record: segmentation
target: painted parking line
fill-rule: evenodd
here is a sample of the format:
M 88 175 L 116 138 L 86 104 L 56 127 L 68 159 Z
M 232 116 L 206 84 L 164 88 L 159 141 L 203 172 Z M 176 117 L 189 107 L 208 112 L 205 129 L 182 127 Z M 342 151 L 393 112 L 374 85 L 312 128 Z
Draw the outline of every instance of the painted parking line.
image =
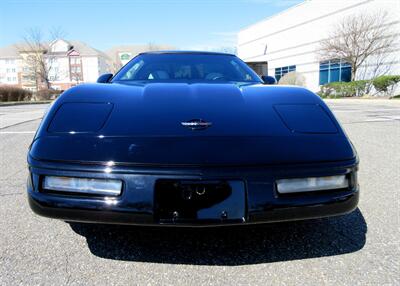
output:
M 0 131 L 0 134 L 32 134 L 36 133 L 36 131 Z
M 380 117 L 376 118 L 363 120 L 365 121 L 363 122 L 383 122 L 394 121 L 395 119 Z
M 18 122 L 10 124 L 8 124 L 2 125 L 0 122 L 0 130 L 2 130 L 6 129 L 20 125 L 27 123 L 28 123 L 42 119 L 43 118 L 34 118 L 36 119 L 32 119 Z

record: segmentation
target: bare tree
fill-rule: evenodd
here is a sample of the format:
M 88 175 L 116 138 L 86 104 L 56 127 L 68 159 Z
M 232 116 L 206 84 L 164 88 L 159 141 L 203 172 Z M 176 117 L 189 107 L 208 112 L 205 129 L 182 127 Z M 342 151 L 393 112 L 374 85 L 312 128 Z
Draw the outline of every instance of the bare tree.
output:
M 217 52 L 233 54 L 237 54 L 237 48 L 233 46 L 221 46 L 221 47 L 213 49 L 212 50 L 212 51 Z
M 66 38 L 67 34 L 61 26 L 54 26 L 56 27 L 52 27 L 49 31 L 50 36 L 50 40 L 54 40 Z
M 83 65 L 79 64 L 72 67 L 71 66 L 70 77 L 73 82 L 74 80 L 76 84 L 78 84 L 83 81 L 82 70 L 82 66 Z
M 322 60 L 342 59 L 351 65 L 351 80 L 355 80 L 361 67 L 369 62 L 375 61 L 374 63 L 375 73 L 382 69 L 386 63 L 385 58 L 395 47 L 397 34 L 389 29 L 389 18 L 387 13 L 378 12 L 374 14 L 364 14 L 352 15 L 345 18 L 333 29 L 328 38 L 322 41 L 320 45 L 320 49 L 319 53 Z M 371 60 L 374 56 L 376 60 Z M 368 74 L 364 70 L 364 75 Z
M 147 43 L 144 48 L 144 51 L 155 51 L 168 50 L 172 50 L 177 49 L 173 46 L 164 44 L 158 44 L 151 41 Z
M 54 60 L 54 56 L 48 51 L 48 42 L 45 41 L 43 34 L 41 30 L 37 28 L 30 28 L 27 32 L 23 39 L 23 44 L 18 47 L 19 52 L 23 58 L 26 64 L 26 71 L 23 73 L 34 82 L 35 86 L 37 92 L 43 84 L 47 89 L 51 89 L 51 84 L 49 76 L 50 72 L 51 73 Z M 50 41 L 61 38 L 65 35 L 61 28 L 53 28 L 50 32 L 51 36 Z
M 393 65 L 394 65 L 395 61 L 391 53 L 379 53 L 365 60 L 364 64 L 359 68 L 357 78 L 362 79 L 373 79 L 379 76 L 388 74 L 391 70 Z M 371 94 L 371 91 L 373 91 L 373 81 L 367 81 L 365 88 L 365 94 Z
M 40 90 L 40 85 L 46 78 L 48 83 L 47 69 L 48 70 L 47 64 L 45 61 L 44 55 L 46 51 L 46 47 L 43 41 L 43 35 L 40 29 L 34 28 L 29 29 L 24 37 L 24 41 L 22 45 L 18 47 L 19 52 L 25 62 L 24 76 L 30 79 L 34 83 L 36 91 Z
M 292 85 L 301 86 L 305 86 L 305 77 L 300 73 L 294 71 L 286 74 L 279 80 L 279 84 L 282 85 Z
M 148 42 L 145 49 L 147 50 L 145 51 L 155 51 L 159 50 L 159 47 L 153 42 Z

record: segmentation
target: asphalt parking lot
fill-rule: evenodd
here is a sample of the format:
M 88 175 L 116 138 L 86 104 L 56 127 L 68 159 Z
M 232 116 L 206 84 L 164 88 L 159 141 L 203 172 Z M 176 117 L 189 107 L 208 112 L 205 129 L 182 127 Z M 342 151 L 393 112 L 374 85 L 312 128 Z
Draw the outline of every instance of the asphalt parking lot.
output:
M 70 284 L 131 285 L 202 285 L 206 284 L 247 285 L 400 285 L 400 151 L 400 100 L 330 100 L 329 104 L 357 148 L 361 160 L 359 178 L 362 193 L 359 208 L 351 214 L 339 217 L 300 222 L 247 227 L 198 229 L 126 227 L 72 224 L 40 217 L 33 214 L 28 206 L 25 193 L 26 170 L 26 151 L 47 105 L 28 105 L 0 107 L 0 285 L 65 285 Z

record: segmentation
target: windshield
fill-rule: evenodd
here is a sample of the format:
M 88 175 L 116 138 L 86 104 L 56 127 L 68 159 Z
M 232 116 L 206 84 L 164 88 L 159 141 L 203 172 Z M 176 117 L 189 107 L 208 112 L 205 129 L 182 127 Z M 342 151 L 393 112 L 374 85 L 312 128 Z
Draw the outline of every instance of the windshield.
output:
M 132 60 L 117 73 L 112 81 L 115 82 L 133 82 L 137 81 L 156 82 L 261 82 L 260 77 L 243 62 L 237 57 L 232 55 L 214 54 L 176 53 L 153 54 L 152 53 L 139 55 Z

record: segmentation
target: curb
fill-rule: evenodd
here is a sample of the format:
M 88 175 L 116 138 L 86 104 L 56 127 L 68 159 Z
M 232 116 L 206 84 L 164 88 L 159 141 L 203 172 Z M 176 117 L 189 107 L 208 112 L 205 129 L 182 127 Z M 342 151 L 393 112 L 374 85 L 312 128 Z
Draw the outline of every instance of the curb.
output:
M 28 102 L 30 101 L 13 102 L 0 102 L 0 107 L 7 106 L 25 105 L 38 104 L 47 104 L 52 102 L 52 100 L 47 100 L 49 101 L 36 101 Z

